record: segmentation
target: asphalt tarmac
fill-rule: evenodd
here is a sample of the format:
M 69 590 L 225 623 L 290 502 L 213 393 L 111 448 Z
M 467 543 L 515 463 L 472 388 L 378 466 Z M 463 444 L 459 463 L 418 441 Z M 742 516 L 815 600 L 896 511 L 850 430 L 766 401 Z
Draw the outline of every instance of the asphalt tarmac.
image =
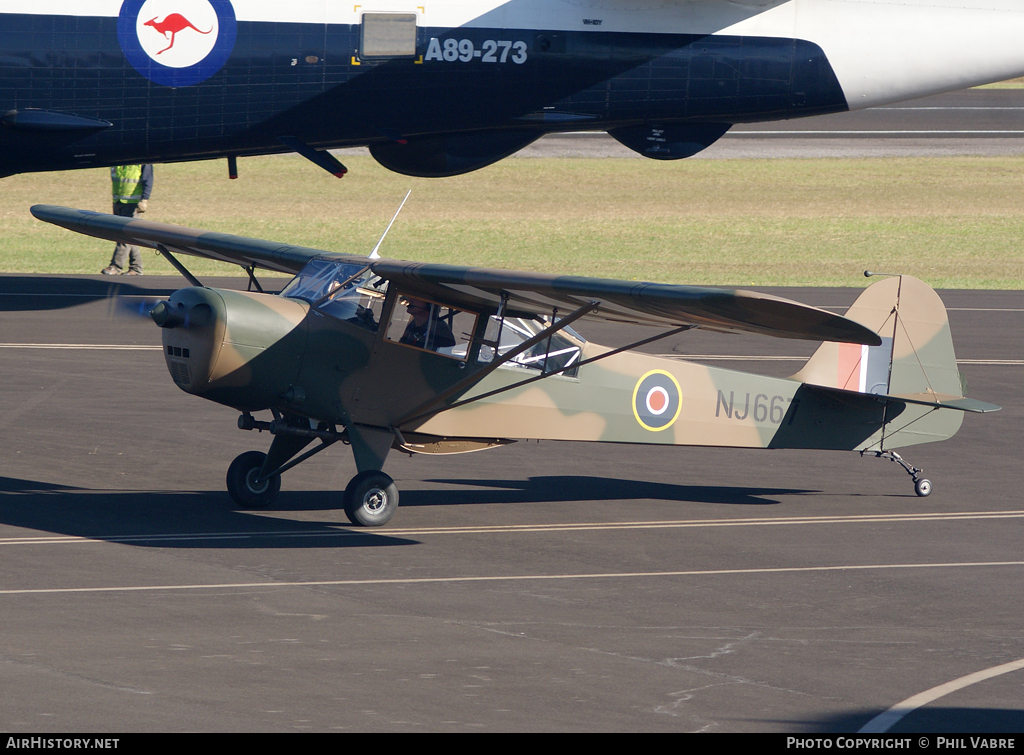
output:
M 998 156 L 1024 154 L 1024 89 L 969 89 L 886 106 L 831 115 L 774 122 L 736 125 L 719 140 L 690 159 L 759 159 L 763 158 L 952 156 L 957 155 Z M 645 160 L 606 134 L 590 132 L 546 136 L 516 154 L 520 157 L 575 156 L 584 157 L 629 157 Z
M 760 159 L 949 156 L 1003 156 L 1024 154 L 1024 88 L 990 89 L 977 88 L 953 92 L 857 111 L 789 120 L 735 125 L 721 139 L 689 159 Z M 613 157 L 647 159 L 626 147 L 604 132 L 568 132 L 548 135 L 515 153 L 514 158 L 564 157 Z M 369 154 L 365 147 L 333 151 L 338 155 Z
M 864 727 L 895 732 L 1023 731 L 1024 506 L 1020 494 L 1024 416 L 1020 388 L 1024 366 L 1024 292 L 942 292 L 970 395 L 1005 407 L 996 414 L 966 416 L 961 432 L 949 442 L 907 448 L 904 455 L 935 483 L 929 499 L 915 497 L 909 476 L 893 463 L 839 452 L 765 451 L 524 442 L 489 452 L 439 458 L 390 456 L 386 467 L 401 489 L 402 505 L 389 526 L 375 531 L 347 526 L 340 494 L 355 468 L 347 449 L 332 449 L 285 474 L 282 495 L 269 511 L 236 512 L 224 490 L 224 472 L 234 455 L 269 446 L 269 437 L 235 429 L 236 412 L 184 394 L 169 379 L 153 323 L 129 312 L 183 284 L 172 278 L 0 276 L 0 564 L 0 730 L 42 732 L 223 731 L 607 731 L 856 732 Z M 697 332 L 650 345 L 647 349 L 775 375 L 794 373 L 812 344 Z M 776 289 L 771 292 L 842 311 L 857 295 L 847 289 Z M 594 341 L 617 344 L 631 334 L 623 327 L 580 327 Z M 875 717 L 911 698 L 912 702 L 880 721 Z

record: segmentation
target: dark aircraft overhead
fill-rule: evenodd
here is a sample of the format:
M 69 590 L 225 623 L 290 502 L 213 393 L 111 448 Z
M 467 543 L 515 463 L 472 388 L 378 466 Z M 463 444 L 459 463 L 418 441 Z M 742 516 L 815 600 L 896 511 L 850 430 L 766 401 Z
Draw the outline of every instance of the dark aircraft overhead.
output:
M 415 176 L 448 176 L 475 170 L 511 154 L 548 132 L 575 130 L 606 131 L 628 147 L 654 159 L 682 159 L 706 148 L 736 123 L 776 120 L 863 108 L 1024 74 L 1024 8 L 1014 0 L 987 0 L 983 5 L 949 0 L 509 0 L 436 0 L 420 5 L 404 0 L 350 4 L 305 0 L 282 3 L 265 0 L 42 0 L 29 4 L 0 0 L 0 175 L 132 163 L 228 158 L 233 170 L 238 156 L 297 151 L 340 178 L 346 170 L 326 149 L 364 145 L 387 168 Z

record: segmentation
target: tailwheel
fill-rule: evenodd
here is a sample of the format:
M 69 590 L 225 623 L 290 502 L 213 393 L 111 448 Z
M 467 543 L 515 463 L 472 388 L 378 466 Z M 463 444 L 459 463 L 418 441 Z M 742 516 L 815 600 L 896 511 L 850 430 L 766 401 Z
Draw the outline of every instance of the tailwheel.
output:
M 350 482 L 345 491 L 344 498 L 344 511 L 352 524 L 363 526 L 382 526 L 392 518 L 398 506 L 399 494 L 392 478 L 381 471 L 367 470 L 356 475 Z
M 887 459 L 901 466 L 912 478 L 916 495 L 920 497 L 926 497 L 932 493 L 932 482 L 922 476 L 923 469 L 912 466 L 908 463 L 896 452 L 891 450 L 881 451 L 873 451 L 861 450 L 861 457 L 867 453 L 871 453 L 877 458 Z
M 260 473 L 267 455 L 257 451 L 250 451 L 237 456 L 229 467 L 226 478 L 227 488 L 230 496 L 240 509 L 259 509 L 267 507 L 276 499 L 281 487 L 281 475 L 274 475 L 260 480 Z

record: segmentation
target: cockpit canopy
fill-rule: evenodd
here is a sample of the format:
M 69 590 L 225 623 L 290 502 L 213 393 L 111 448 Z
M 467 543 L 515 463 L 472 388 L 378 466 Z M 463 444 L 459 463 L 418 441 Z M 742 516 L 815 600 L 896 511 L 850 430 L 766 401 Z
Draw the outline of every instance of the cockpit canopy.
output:
M 302 299 L 320 312 L 374 331 L 378 329 L 382 307 L 387 288 L 387 282 L 373 274 L 367 266 L 314 257 L 279 294 L 284 297 Z
M 284 287 L 280 296 L 305 300 L 317 311 L 376 332 L 380 326 L 384 300 L 389 283 L 375 275 L 368 265 L 342 262 L 325 258 L 314 258 Z M 449 333 L 459 333 L 455 344 L 445 343 L 429 349 L 443 355 L 465 360 L 469 355 L 469 339 L 475 327 L 472 320 L 460 321 L 472 313 L 406 295 L 401 301 L 406 307 L 396 307 L 387 333 L 388 341 L 415 344 L 405 338 L 409 317 L 407 310 L 417 301 L 430 309 L 432 320 L 445 323 Z M 575 375 L 584 339 L 570 328 L 565 328 L 510 361 L 505 367 L 560 373 L 571 378 Z M 490 363 L 495 357 L 496 350 L 499 357 L 539 333 L 551 323 L 549 318 L 539 317 L 535 320 L 516 317 L 500 318 L 492 315 L 488 318 L 483 341 L 477 356 L 477 362 Z

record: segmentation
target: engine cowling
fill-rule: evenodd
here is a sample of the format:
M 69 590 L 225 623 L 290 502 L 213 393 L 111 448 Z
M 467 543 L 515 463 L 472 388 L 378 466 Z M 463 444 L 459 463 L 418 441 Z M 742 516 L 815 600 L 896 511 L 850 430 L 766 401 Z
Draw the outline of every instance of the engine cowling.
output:
M 163 332 L 164 356 L 172 379 L 183 391 L 244 411 L 258 411 L 279 404 L 298 374 L 306 342 L 305 317 L 309 308 L 305 302 L 266 294 L 194 287 L 179 290 L 152 311 L 151 316 Z

